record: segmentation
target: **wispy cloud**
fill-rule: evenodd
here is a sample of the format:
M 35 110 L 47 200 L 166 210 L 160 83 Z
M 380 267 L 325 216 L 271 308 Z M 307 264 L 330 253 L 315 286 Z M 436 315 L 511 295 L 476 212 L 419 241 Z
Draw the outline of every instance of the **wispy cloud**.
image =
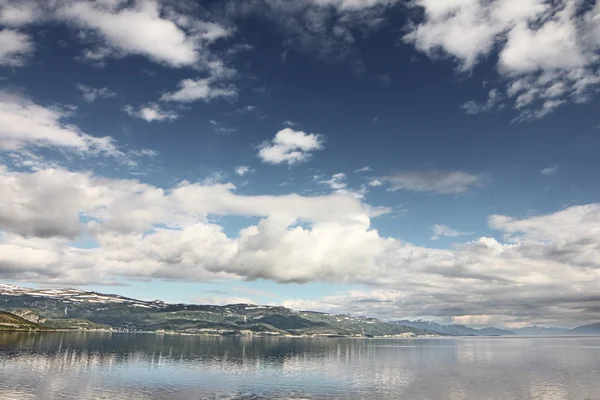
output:
M 559 168 L 558 165 L 552 165 L 541 170 L 540 172 L 543 176 L 544 175 L 548 176 L 553 175 L 557 173 Z
M 439 225 L 437 224 L 432 227 L 433 235 L 430 240 L 437 240 L 443 237 L 458 237 L 462 236 L 471 235 L 473 232 L 462 232 L 451 228 L 445 225 Z
M 479 187 L 485 184 L 484 176 L 480 174 L 473 174 L 462 171 L 420 170 L 422 171 L 401 171 L 389 176 L 378 178 L 379 181 L 386 182 L 390 185 L 389 191 L 407 190 L 419 192 L 428 192 L 442 194 L 455 194 L 462 193 L 474 187 Z
M 10 67 L 19 67 L 24 65 L 26 59 L 34 50 L 34 45 L 30 36 L 24 33 L 10 29 L 0 30 L 0 65 Z
M 81 91 L 83 97 L 86 102 L 91 103 L 98 99 L 105 99 L 115 97 L 116 93 L 110 90 L 106 87 L 100 88 L 94 88 L 80 83 L 76 85 L 77 89 Z

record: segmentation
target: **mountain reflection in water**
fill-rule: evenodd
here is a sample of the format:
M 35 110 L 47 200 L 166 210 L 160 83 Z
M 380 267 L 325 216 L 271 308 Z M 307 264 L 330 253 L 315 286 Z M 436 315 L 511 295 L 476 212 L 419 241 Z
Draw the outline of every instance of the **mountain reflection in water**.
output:
M 265 338 L 181 336 L 141 334 L 52 333 L 37 334 L 0 332 L 0 399 L 28 399 L 229 399 L 288 398 L 331 399 L 514 399 L 525 400 L 600 399 L 600 337 L 547 338 L 345 339 Z

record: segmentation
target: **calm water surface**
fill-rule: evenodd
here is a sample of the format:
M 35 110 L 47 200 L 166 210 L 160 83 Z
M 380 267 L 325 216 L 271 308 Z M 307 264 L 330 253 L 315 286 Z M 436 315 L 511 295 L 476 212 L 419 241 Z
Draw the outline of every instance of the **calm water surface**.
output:
M 43 334 L 0 333 L 0 399 L 28 399 L 258 399 L 263 398 L 286 399 L 473 399 L 600 400 L 600 337 L 547 338 L 367 339 L 318 339 L 232 338 L 119 334 L 56 333 Z

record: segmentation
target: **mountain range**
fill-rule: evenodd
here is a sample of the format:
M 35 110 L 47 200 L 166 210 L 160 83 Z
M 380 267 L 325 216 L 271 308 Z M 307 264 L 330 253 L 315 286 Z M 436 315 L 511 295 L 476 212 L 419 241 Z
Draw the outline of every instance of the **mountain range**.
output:
M 233 304 L 224 306 L 184 304 L 170 304 L 159 301 L 143 301 L 120 296 L 75 289 L 32 289 L 0 284 L 0 309 L 34 324 L 41 330 L 90 330 L 133 331 L 198 334 L 245 335 L 357 336 L 361 337 L 380 336 L 413 336 L 438 335 L 420 329 L 393 324 L 372 318 L 349 315 L 337 315 L 308 311 L 299 311 L 277 306 L 262 306 L 250 304 Z M 32 326 L 23 326 L 22 329 L 31 330 Z M 0 319 L 0 330 L 3 325 Z
M 12 285 L 0 284 L 0 330 L 84 330 L 133 331 L 200 334 L 238 335 L 317 336 L 346 336 L 369 337 L 396 336 L 481 336 L 552 335 L 600 335 L 600 323 L 582 326 L 573 329 L 533 326 L 510 330 L 491 327 L 476 329 L 461 325 L 445 325 L 429 321 L 392 320 L 384 321 L 373 318 L 344 314 L 337 315 L 311 311 L 299 311 L 279 306 L 262 306 L 250 304 L 213 305 L 171 304 L 160 301 L 144 301 L 121 296 L 76 289 L 30 289 Z
M 557 327 L 552 327 L 532 326 L 509 330 L 492 327 L 477 329 L 461 325 L 452 324 L 448 325 L 440 324 L 435 322 L 422 320 L 412 321 L 406 320 L 388 321 L 401 326 L 406 326 L 446 335 L 453 336 L 546 336 L 553 335 L 557 336 L 564 335 L 600 335 L 600 323 L 580 326 L 572 329 Z

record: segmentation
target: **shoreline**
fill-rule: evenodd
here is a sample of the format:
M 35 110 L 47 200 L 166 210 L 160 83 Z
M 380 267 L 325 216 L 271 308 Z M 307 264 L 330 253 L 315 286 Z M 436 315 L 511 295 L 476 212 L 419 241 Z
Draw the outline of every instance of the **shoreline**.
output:
M 162 332 L 158 331 L 126 331 L 102 329 L 78 330 L 74 329 L 0 329 L 0 333 L 7 332 L 32 333 L 93 333 L 126 334 L 139 334 L 161 336 L 187 336 L 210 337 L 217 337 L 264 338 L 295 338 L 334 339 L 338 338 L 343 339 L 402 339 L 433 338 L 446 337 L 441 335 L 406 335 L 402 334 L 396 335 L 372 336 L 350 335 L 321 334 L 307 335 L 275 334 L 249 334 L 239 333 L 233 334 L 211 333 L 200 333 L 186 332 L 166 331 Z

